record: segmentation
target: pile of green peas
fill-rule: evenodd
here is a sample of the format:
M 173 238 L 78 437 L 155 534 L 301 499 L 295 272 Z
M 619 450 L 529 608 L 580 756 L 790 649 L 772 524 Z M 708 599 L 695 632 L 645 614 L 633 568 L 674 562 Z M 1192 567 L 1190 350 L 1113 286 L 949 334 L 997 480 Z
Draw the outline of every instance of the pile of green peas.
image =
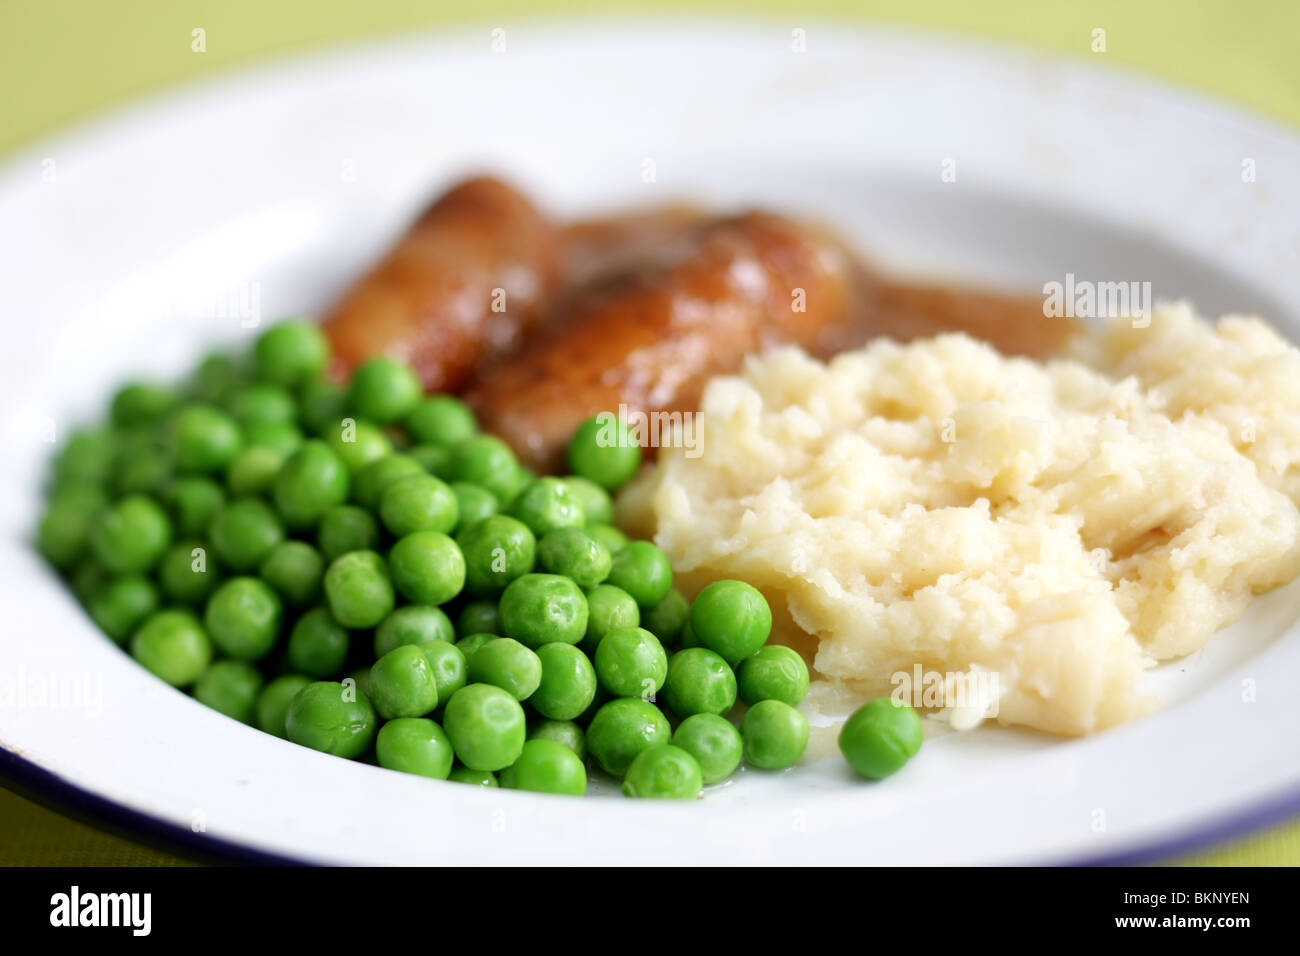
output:
M 628 796 L 690 799 L 745 764 L 777 771 L 797 763 L 809 740 L 808 722 L 796 708 L 808 690 L 809 671 L 798 653 L 768 640 L 773 616 L 760 591 L 738 580 L 711 583 L 691 603 L 675 588 L 669 559 L 651 542 L 630 540 L 613 525 L 612 494 L 637 472 L 641 449 L 623 432 L 611 443 L 600 415 L 578 428 L 568 449 L 569 476 L 536 476 L 522 465 L 503 441 L 481 432 L 471 410 L 451 395 L 425 396 L 412 369 L 386 356 L 365 361 L 346 384 L 331 380 L 329 343 L 314 323 L 288 320 L 261 333 L 249 355 L 212 354 L 179 386 L 135 381 L 117 390 L 106 423 L 74 432 L 55 458 L 37 543 L 103 631 L 155 675 L 232 718 L 307 747 L 400 771 L 466 783 L 575 795 L 586 793 L 588 761 L 619 780 Z M 847 723 L 840 744 L 853 767 L 870 778 L 890 774 L 920 747 L 919 719 L 910 708 L 880 707 L 876 700 Z

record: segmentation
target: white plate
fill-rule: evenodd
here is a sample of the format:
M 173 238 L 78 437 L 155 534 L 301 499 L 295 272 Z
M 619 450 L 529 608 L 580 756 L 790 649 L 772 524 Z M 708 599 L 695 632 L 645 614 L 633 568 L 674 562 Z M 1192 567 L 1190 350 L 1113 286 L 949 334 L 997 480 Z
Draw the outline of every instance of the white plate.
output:
M 68 784 L 157 820 L 249 848 L 310 861 L 421 863 L 894 863 L 1124 859 L 1192 844 L 1300 809 L 1299 588 L 1272 593 L 1204 650 L 1153 675 L 1169 703 L 1159 715 L 1087 740 L 1064 741 L 994 728 L 933 740 L 901 774 L 876 786 L 855 782 L 834 757 L 779 775 L 748 773 L 694 805 L 556 798 L 443 784 L 323 756 L 232 722 L 155 680 L 99 635 L 25 543 L 38 510 L 45 431 L 103 407 L 108 390 L 128 372 L 177 372 L 215 340 L 242 337 L 240 296 L 257 298 L 262 316 L 318 309 L 391 239 L 424 200 L 458 173 L 487 168 L 507 173 L 559 214 L 692 197 L 719 205 L 747 200 L 821 214 L 873 254 L 896 266 L 1033 289 L 1065 275 L 1153 281 L 1157 295 L 1189 295 L 1206 311 L 1261 310 L 1294 337 L 1300 330 L 1293 277 L 1300 274 L 1300 142 L 1251 117 L 1113 71 L 943 43 L 919 36 L 810 24 L 803 53 L 786 27 L 702 21 L 511 27 L 497 53 L 491 27 L 380 45 L 263 68 L 148 103 L 18 156 L 0 176 L 0 257 L 5 295 L 0 380 L 6 429 L 0 557 L 0 678 L 30 693 L 0 702 L 0 744 Z M 81 680 L 88 691 L 43 704 L 31 691 Z

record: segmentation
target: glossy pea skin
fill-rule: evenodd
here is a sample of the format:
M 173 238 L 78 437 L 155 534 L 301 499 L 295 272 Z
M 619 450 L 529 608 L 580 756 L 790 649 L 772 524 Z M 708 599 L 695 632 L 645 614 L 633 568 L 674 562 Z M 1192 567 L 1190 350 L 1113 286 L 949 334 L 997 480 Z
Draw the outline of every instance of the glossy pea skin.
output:
M 87 549 L 97 515 L 108 505 L 108 496 L 98 487 L 80 485 L 67 487 L 55 494 L 48 503 L 37 532 L 37 546 L 42 555 L 56 567 L 63 569 L 73 564 Z
M 280 451 L 260 445 L 251 445 L 242 450 L 228 465 L 225 474 L 226 485 L 233 497 L 242 497 L 261 494 L 270 489 L 284 462 L 286 455 Z
M 310 677 L 294 674 L 286 674 L 272 680 L 264 686 L 258 696 L 254 714 L 255 724 L 259 729 L 278 737 L 285 738 L 285 719 L 290 704 L 299 691 L 311 683 Z
M 439 779 L 446 779 L 451 771 L 454 757 L 452 745 L 443 728 L 430 718 L 402 717 L 388 721 L 380 727 L 376 740 L 376 755 L 379 765 L 384 768 Z
M 699 642 L 722 656 L 728 663 L 735 664 L 754 654 L 763 646 L 771 632 L 772 616 L 767 601 L 759 591 L 747 583 L 731 580 L 711 583 L 699 593 L 692 605 L 690 615 L 692 629 Z
M 629 542 L 628 536 L 612 525 L 599 523 L 593 524 L 589 522 L 584 529 L 593 538 L 605 546 L 612 556 L 626 546 Z
M 422 400 L 409 413 L 404 422 L 407 431 L 415 442 L 449 449 L 474 436 L 478 430 L 477 421 L 472 411 L 460 400 L 448 395 L 435 395 Z
M 369 465 L 393 454 L 393 443 L 381 427 L 371 422 L 345 417 L 329 424 L 322 432 L 330 447 L 345 465 L 349 472 L 357 476 Z
M 250 725 L 254 723 L 257 703 L 264 682 L 259 670 L 246 663 L 230 660 L 221 660 L 211 664 L 198 679 L 193 690 L 194 697 L 207 706 L 231 718 Z
M 477 435 L 458 444 L 452 449 L 448 467 L 448 475 L 452 481 L 461 481 L 477 485 L 489 491 L 501 502 L 509 501 L 515 494 L 519 478 L 518 463 L 512 450 L 501 439 L 488 435 Z
M 375 736 L 377 723 L 374 709 L 365 694 L 356 688 L 332 681 L 311 682 L 294 696 L 286 713 L 285 722 L 286 737 L 294 743 L 337 756 L 354 759 L 360 756 L 367 750 Z
M 526 525 L 506 515 L 495 515 L 460 530 L 455 539 L 463 554 L 466 567 L 466 586 L 471 595 L 481 597 L 499 595 L 512 581 L 533 570 L 536 554 L 536 539 Z
M 537 653 L 514 639 L 502 638 L 487 643 L 476 652 L 468 662 L 468 680 L 472 683 L 493 685 L 507 691 L 518 701 L 528 699 L 538 687 L 542 676 L 542 665 Z
M 620 627 L 638 627 L 641 621 L 641 612 L 635 600 L 623 590 L 612 585 L 602 584 L 586 592 L 589 610 L 587 627 L 584 638 L 583 645 L 589 655 L 594 655 L 600 642 L 610 630 Z
M 673 579 L 671 565 L 662 551 L 649 541 L 632 541 L 614 555 L 611 570 L 606 580 L 630 594 L 642 609 L 652 608 L 665 599 L 672 588 Z
M 272 490 L 275 506 L 285 524 L 291 529 L 305 530 L 315 526 L 329 509 L 343 503 L 347 498 L 350 486 L 349 474 L 344 461 L 320 440 L 309 440 L 287 459 L 275 481 Z
M 377 713 L 386 719 L 422 716 L 434 710 L 438 704 L 436 680 L 421 649 L 412 645 L 403 645 L 389 652 L 375 662 L 370 671 L 370 696 Z
M 455 645 L 468 662 L 480 648 L 490 641 L 500 639 L 500 635 L 484 632 L 480 633 L 470 634 L 460 638 Z
M 90 540 L 94 557 L 107 569 L 118 574 L 132 574 L 150 570 L 161 558 L 172 542 L 172 525 L 167 515 L 153 499 L 137 494 L 122 499 L 100 514 L 91 532 Z
M 354 551 L 340 556 L 330 563 L 324 577 L 323 586 L 328 606 L 335 619 L 345 628 L 358 629 L 377 626 L 392 610 L 396 601 L 387 566 L 380 555 L 372 551 Z
M 381 496 L 379 510 L 384 526 L 393 534 L 399 537 L 419 531 L 451 532 L 456 526 L 459 518 L 459 506 L 455 493 L 444 483 L 433 475 L 421 474 L 398 479 L 387 486 Z
M 841 729 L 838 740 L 840 749 L 847 761 L 858 774 L 869 779 L 882 779 L 896 772 L 920 750 L 923 740 L 923 728 L 921 719 L 914 708 L 884 696 L 862 706 L 850 716 Z
M 291 631 L 286 650 L 286 661 L 293 670 L 317 679 L 329 678 L 339 673 L 345 665 L 350 645 L 349 633 L 332 616 L 326 607 L 318 607 L 307 612 L 300 617 Z
M 245 572 L 255 570 L 285 537 L 285 531 L 274 511 L 263 501 L 257 498 L 246 498 L 228 502 L 214 517 L 208 531 L 208 538 L 222 564 L 235 571 Z
M 583 514 L 587 525 L 603 524 L 608 526 L 613 520 L 613 503 L 608 491 L 595 483 L 578 475 L 569 475 L 562 479 L 570 493 L 577 502 Z
M 703 783 L 707 785 L 714 784 L 726 779 L 737 769 L 743 756 L 743 741 L 740 733 L 730 721 L 719 715 L 708 713 L 698 713 L 684 719 L 674 732 L 672 740 L 673 745 L 686 751 L 694 757 L 701 770 Z
M 458 638 L 477 633 L 489 633 L 496 634 L 500 632 L 500 620 L 496 601 L 490 600 L 469 601 L 461 610 L 456 620 L 456 634 Z
M 158 609 L 160 602 L 159 590 L 150 579 L 142 575 L 134 574 L 115 578 L 97 592 L 88 603 L 88 610 L 95 623 L 111 638 L 119 644 L 123 643 L 137 626 Z
M 468 684 L 468 668 L 465 656 L 458 647 L 446 641 L 438 640 L 417 645 L 424 655 L 434 676 L 439 704 L 445 704 L 455 692 Z
M 588 612 L 586 598 L 580 588 L 568 578 L 547 574 L 527 574 L 511 582 L 500 597 L 499 610 L 504 632 L 532 649 L 556 641 L 572 644 L 580 642 L 586 634 Z
M 751 706 L 762 700 L 772 699 L 781 701 L 791 706 L 797 706 L 807 694 L 810 680 L 807 665 L 799 654 L 791 648 L 779 645 L 766 645 L 740 663 L 736 671 L 739 696 L 746 704 Z
M 689 752 L 670 744 L 659 744 L 642 750 L 629 766 L 621 788 L 624 795 L 635 798 L 692 800 L 699 797 L 703 784 L 701 768 Z
M 468 768 L 479 771 L 498 771 L 513 764 L 521 754 L 526 736 L 526 721 L 523 709 L 515 698 L 500 688 L 489 685 L 471 683 L 454 694 L 444 710 L 443 726 L 452 742 L 457 758 Z
M 261 579 L 250 577 L 237 577 L 224 582 L 209 599 L 204 613 L 204 623 L 213 643 L 226 655 L 237 660 L 253 662 L 260 659 L 272 650 L 278 638 L 282 615 L 282 602 L 276 593 Z
M 382 355 L 365 361 L 354 371 L 349 394 L 350 403 L 361 416 L 380 424 L 396 422 L 410 414 L 417 407 L 422 395 L 422 387 L 417 375 L 404 363 Z
M 606 702 L 593 716 L 586 733 L 586 741 L 589 752 L 607 773 L 621 779 L 636 756 L 649 747 L 670 742 L 671 730 L 668 720 L 655 705 L 637 698 L 619 698 Z
M 296 403 L 288 390 L 278 385 L 267 383 L 257 383 L 232 390 L 224 397 L 223 406 L 244 431 L 254 427 L 271 424 L 285 424 L 295 422 L 297 417 Z
M 157 574 L 163 594 L 168 601 L 176 604 L 193 605 L 202 603 L 216 586 L 219 576 L 214 566 L 209 564 L 207 548 L 200 541 L 192 540 L 178 543 L 168 550 L 158 565 Z
M 544 535 L 538 543 L 537 554 L 539 563 L 546 571 L 568 577 L 584 589 L 592 588 L 600 584 L 608 575 L 612 567 L 612 556 L 606 548 L 580 528 L 568 527 L 552 531 Z
M 205 535 L 212 519 L 225 503 L 226 495 L 224 488 L 212 479 L 205 477 L 187 477 L 176 479 L 172 484 L 169 495 L 170 508 L 175 518 L 176 533 L 186 537 Z
M 615 697 L 639 697 L 651 701 L 664 684 L 668 670 L 668 656 L 656 636 L 642 628 L 615 628 L 608 632 L 598 646 L 594 658 L 594 669 L 601 685 Z
M 634 436 L 624 423 L 610 412 L 603 412 L 585 421 L 576 429 L 567 449 L 567 462 L 572 472 L 593 482 L 610 492 L 616 491 L 636 473 L 641 459 L 641 450 Z
M 379 509 L 383 494 L 390 484 L 407 477 L 427 476 L 427 472 L 417 460 L 403 453 L 394 453 L 372 461 L 358 472 L 353 483 L 352 494 L 353 500 L 366 509 L 373 512 Z
M 243 455 L 254 449 L 263 449 L 277 453 L 281 463 L 300 448 L 307 439 L 297 424 L 288 422 L 253 425 L 245 431 L 246 446 Z M 230 468 L 226 474 L 229 482 L 230 476 Z
M 570 644 L 557 642 L 542 645 L 535 653 L 541 665 L 540 680 L 528 702 L 539 715 L 554 721 L 570 721 L 584 713 L 594 700 L 597 688 L 596 672 L 589 658 L 578 648 Z
M 329 362 L 331 351 L 328 339 L 316 324 L 308 321 L 286 321 L 269 328 L 258 337 L 253 355 L 258 376 L 266 381 L 287 385 L 296 385 L 312 380 L 324 371 Z
M 374 637 L 374 652 L 377 659 L 399 646 L 423 644 L 429 642 L 454 642 L 455 634 L 451 621 L 440 608 L 427 605 L 404 605 L 393 610 L 376 629 Z
M 570 748 L 549 739 L 536 738 L 525 741 L 518 759 L 500 772 L 500 785 L 505 788 L 575 796 L 586 794 L 587 784 L 586 771 L 583 762 Z
M 763 700 L 747 710 L 741 722 L 741 732 L 746 760 L 750 765 L 762 770 L 781 770 L 794 765 L 802 755 L 808 743 L 809 727 L 804 715 L 789 705 L 776 700 Z
M 529 725 L 527 739 L 545 739 L 552 740 L 569 748 L 581 759 L 585 759 L 586 753 L 585 733 L 580 725 L 572 720 L 541 719 Z
M 454 530 L 458 532 L 463 529 L 498 513 L 499 504 L 494 495 L 481 487 L 463 482 L 453 482 L 448 486 L 456 497 L 457 505 L 457 522 Z
M 394 585 L 403 596 L 412 602 L 433 605 L 445 603 L 460 593 L 466 582 L 466 562 L 456 542 L 445 534 L 434 531 L 420 531 L 404 536 L 396 542 L 389 553 L 389 564 Z
M 705 648 L 697 647 L 678 651 L 669 659 L 667 676 L 663 688 L 663 700 L 672 711 L 682 718 L 698 713 L 725 714 L 734 706 L 737 693 L 737 684 L 734 671 L 721 656 Z
M 562 528 L 575 527 L 580 528 L 586 521 L 576 497 L 562 480 L 551 477 L 543 477 L 533 481 L 520 492 L 509 508 L 510 515 L 525 524 L 538 539 L 551 532 Z
M 674 589 L 658 604 L 647 610 L 643 616 L 643 626 L 657 637 L 664 646 L 671 646 L 679 641 L 682 630 L 689 617 L 689 604 L 679 590 Z
M 197 618 L 191 612 L 178 610 L 162 610 L 154 613 L 139 626 L 131 640 L 131 653 L 136 660 L 152 673 L 173 686 L 186 687 L 198 679 L 212 659 L 212 642 Z
M 233 418 L 213 405 L 195 404 L 181 409 L 172 421 L 171 441 L 176 467 L 181 473 L 208 474 L 223 470 L 242 448 L 243 438 L 240 428 Z
M 317 531 L 316 541 L 321 553 L 327 561 L 331 561 L 343 554 L 359 550 L 374 550 L 378 547 L 380 538 L 378 525 L 370 513 L 360 507 L 349 505 L 338 505 L 329 509 L 321 516 Z
M 285 602 L 296 607 L 302 607 L 313 603 L 320 597 L 322 581 L 326 565 L 325 560 L 317 550 L 304 542 L 295 540 L 280 542 L 265 558 L 259 568 L 259 575 L 278 592 Z
M 498 787 L 499 785 L 496 775 L 487 771 L 476 771 L 462 765 L 455 765 L 449 775 L 447 780 L 454 782 L 486 787 Z

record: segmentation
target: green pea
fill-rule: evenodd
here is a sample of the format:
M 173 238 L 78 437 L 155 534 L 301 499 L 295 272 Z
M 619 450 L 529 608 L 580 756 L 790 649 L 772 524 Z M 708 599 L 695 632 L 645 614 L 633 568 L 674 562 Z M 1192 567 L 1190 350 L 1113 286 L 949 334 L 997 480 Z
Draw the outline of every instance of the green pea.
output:
M 89 613 L 99 627 L 111 638 L 121 644 L 137 626 L 158 608 L 160 601 L 158 588 L 146 576 L 135 574 L 116 578 L 97 591 L 88 604 Z
M 439 779 L 446 779 L 451 771 L 454 757 L 451 743 L 443 729 L 434 720 L 418 717 L 401 717 L 387 722 L 380 728 L 376 740 L 376 755 L 379 765 L 384 768 Z
M 390 551 L 389 560 L 393 581 L 398 591 L 411 602 L 435 605 L 442 604 L 459 594 L 466 582 L 466 562 L 456 542 L 446 535 L 435 531 L 420 531 L 405 536 L 398 540 Z
M 260 448 L 276 452 L 280 457 L 281 463 L 300 448 L 306 439 L 299 427 L 293 423 L 268 423 L 250 426 L 246 431 L 245 436 L 248 448 Z
M 152 673 L 173 686 L 184 687 L 195 682 L 207 667 L 212 657 L 212 643 L 199 621 L 191 612 L 179 610 L 162 610 L 154 613 L 138 628 L 131 640 L 131 654 L 138 662 Z
M 778 700 L 763 700 L 748 709 L 740 722 L 745 758 L 750 765 L 762 770 L 780 770 L 794 765 L 803 754 L 809 740 L 809 726 L 806 717 L 796 709 Z
M 703 783 L 707 785 L 718 783 L 728 778 L 738 767 L 743 755 L 743 741 L 740 733 L 732 723 L 723 717 L 710 713 L 697 713 L 684 719 L 674 732 L 672 740 L 673 745 L 686 751 L 695 759 L 701 770 Z
M 476 771 L 462 765 L 456 765 L 447 777 L 449 781 L 487 787 L 498 787 L 497 777 L 492 773 L 487 771 Z
M 246 376 L 240 361 L 231 355 L 219 352 L 210 354 L 199 363 L 189 383 L 188 392 L 195 397 L 206 402 L 216 401 L 233 387 L 243 382 Z
M 132 425 L 159 422 L 175 407 L 177 400 L 174 391 L 168 387 L 146 382 L 134 382 L 124 386 L 117 391 L 111 402 L 111 417 L 114 425 Z
M 176 544 L 165 553 L 157 568 L 158 579 L 165 597 L 171 602 L 188 605 L 195 605 L 204 601 L 217 584 L 218 574 L 215 568 L 209 565 L 207 549 L 200 541 L 190 540 Z
M 644 616 L 644 626 L 666 646 L 671 646 L 679 641 L 682 629 L 689 617 L 690 606 L 680 591 L 673 589 L 661 602 L 648 610 Z
M 319 607 L 307 612 L 300 617 L 291 631 L 286 650 L 286 660 L 291 669 L 316 678 L 329 678 L 339 673 L 345 664 L 350 645 L 349 634 L 331 615 L 327 608 Z
M 310 433 L 319 437 L 325 437 L 338 428 L 346 413 L 347 395 L 343 387 L 333 382 L 315 377 L 303 383 L 299 390 L 299 406 L 298 410 L 300 422 Z
M 589 522 L 585 529 L 591 537 L 606 547 L 612 556 L 624 548 L 629 542 L 628 537 L 621 531 L 612 525 L 599 523 L 593 524 Z
M 467 663 L 464 654 L 454 645 L 446 641 L 436 640 L 418 645 L 424 655 L 434 676 L 439 703 L 446 703 L 457 690 L 467 685 L 469 680 Z
M 83 555 L 90 541 L 98 514 L 108 505 L 108 498 L 100 488 L 90 486 L 72 486 L 56 493 L 47 506 L 37 531 L 37 546 L 41 553 L 56 567 L 66 568 Z
M 172 529 L 170 520 L 162 509 L 150 498 L 136 495 L 125 498 L 100 513 L 91 531 L 90 541 L 95 558 L 107 569 L 118 574 L 129 574 L 147 571 L 153 567 L 172 543 Z
M 665 599 L 672 588 L 672 569 L 667 557 L 659 548 L 647 541 L 633 541 L 614 554 L 611 570 L 606 580 L 630 594 L 642 608 L 652 608 Z
M 491 633 L 473 633 L 460 638 L 455 644 L 456 648 L 460 651 L 468 663 L 480 648 L 489 642 L 500 639 L 499 635 Z
M 368 749 L 376 733 L 376 715 L 368 698 L 356 688 L 332 681 L 308 683 L 293 699 L 285 716 L 286 737 L 295 743 L 338 756 L 355 759 Z
M 570 579 L 558 575 L 542 574 L 526 574 L 510 583 L 501 596 L 499 611 L 505 633 L 526 645 L 535 648 L 554 641 L 575 644 L 582 640 L 586 632 L 588 613 L 586 598 L 580 588 Z
M 734 664 L 754 654 L 763 646 L 771 632 L 773 618 L 767 601 L 757 589 L 742 581 L 724 580 L 707 585 L 697 596 L 691 608 L 690 618 L 693 631 L 702 645 L 715 651 L 730 663 Z
M 617 698 L 604 704 L 593 717 L 587 730 L 586 739 L 588 750 L 605 771 L 616 778 L 623 778 L 636 755 L 650 746 L 669 743 L 671 736 L 669 721 L 655 705 L 639 698 Z
M 370 697 L 370 666 L 363 666 L 350 671 L 342 680 L 343 686 L 349 686 L 349 681 L 356 690 L 365 695 L 368 700 Z
M 694 632 L 688 615 L 683 625 L 680 636 L 680 649 L 686 649 L 703 646 Z
M 478 485 L 489 491 L 501 502 L 509 501 L 514 496 L 518 480 L 518 463 L 509 446 L 495 436 L 479 435 L 461 442 L 453 448 L 448 467 L 449 478 L 453 481 L 460 481 Z
M 445 448 L 428 444 L 417 444 L 405 449 L 404 454 L 419 463 L 426 472 L 441 478 L 445 478 L 450 458 L 450 451 Z
M 581 527 L 585 521 L 581 508 L 567 485 L 558 478 L 545 477 L 531 481 L 511 504 L 509 513 L 529 527 L 535 537 L 540 538 L 549 532 L 568 527 Z
M 514 580 L 533 570 L 536 553 L 536 541 L 531 531 L 516 519 L 502 515 L 496 515 L 464 528 L 456 534 L 456 541 L 463 553 L 466 567 L 466 585 L 471 595 L 488 596 L 499 594 Z
M 540 684 L 542 673 L 541 661 L 535 652 L 517 641 L 509 638 L 502 638 L 487 643 L 477 651 L 467 663 L 469 682 L 497 686 L 510 693 L 517 700 L 522 701 L 530 697 Z
M 456 623 L 456 637 L 464 637 L 470 634 L 481 633 L 497 634 L 501 631 L 497 602 L 488 600 L 467 602 L 461 610 Z
M 587 627 L 583 644 L 589 654 L 594 655 L 600 642 L 610 630 L 621 627 L 638 627 L 641 619 L 640 610 L 635 600 L 625 591 L 612 585 L 602 584 L 587 592 L 589 610 Z
M 528 739 L 545 739 L 552 740 L 569 748 L 581 759 L 585 759 L 586 753 L 585 733 L 580 725 L 572 720 L 542 719 L 530 725 L 527 736 Z
M 290 704 L 297 693 L 311 682 L 305 675 L 289 674 L 274 678 L 264 686 L 258 696 L 254 712 L 255 725 L 260 729 L 277 737 L 285 738 L 285 718 Z
M 612 694 L 619 697 L 639 697 L 651 701 L 665 682 L 668 670 L 667 654 L 657 638 L 648 631 L 639 627 L 614 628 L 599 642 L 594 659 L 594 668 L 601 685 Z
M 393 584 L 387 567 L 381 556 L 373 551 L 361 550 L 343 554 L 331 562 L 325 573 L 323 584 L 328 606 L 335 619 L 345 628 L 358 629 L 377 626 L 392 610 L 395 603 Z
M 458 532 L 464 528 L 497 514 L 498 502 L 491 493 L 477 486 L 462 482 L 453 482 L 449 486 L 456 498 L 457 504 L 457 523 L 454 530 Z
M 337 505 L 328 509 L 321 517 L 317 532 L 317 544 L 326 560 L 332 560 L 347 552 L 361 550 L 373 550 L 378 547 L 380 539 L 379 528 L 371 514 L 362 508 L 351 505 Z
M 293 385 L 308 381 L 321 374 L 329 363 L 331 352 L 329 341 L 319 327 L 313 323 L 304 321 L 286 321 L 271 327 L 260 335 L 254 347 L 254 356 L 257 374 L 266 381 L 287 385 Z
M 419 531 L 451 532 L 458 523 L 458 503 L 455 493 L 444 483 L 431 475 L 421 474 L 400 478 L 387 486 L 381 496 L 380 515 L 384 524 L 392 534 L 399 537 Z
M 415 476 L 429 477 L 427 472 L 417 460 L 406 454 L 394 453 L 371 461 L 357 473 L 353 483 L 352 496 L 357 503 L 371 511 L 378 511 L 384 491 L 394 482 L 403 478 Z
M 177 533 L 187 538 L 206 534 L 212 519 L 226 502 L 225 490 L 214 480 L 204 477 L 177 478 L 170 490 L 170 506 L 175 519 Z
M 282 615 L 282 602 L 276 593 L 261 579 L 250 577 L 236 577 L 225 582 L 209 597 L 203 620 L 214 644 L 227 655 L 237 660 L 258 661 L 273 649 L 278 637 Z
M 870 779 L 882 779 L 896 772 L 920 750 L 923 740 L 923 728 L 921 719 L 914 708 L 885 696 L 862 706 L 850 716 L 841 729 L 838 740 L 841 753 L 858 774 Z
M 670 744 L 660 744 L 643 749 L 633 760 L 628 769 L 622 785 L 622 791 L 625 796 L 636 798 L 669 799 L 698 799 L 702 788 L 702 771 L 696 760 L 688 751 Z
M 256 426 L 293 423 L 297 420 L 296 402 L 290 392 L 278 385 L 260 383 L 232 390 L 224 398 L 223 405 L 225 409 L 245 431 Z
M 272 549 L 260 566 L 259 575 L 277 591 L 287 604 L 301 608 L 319 599 L 326 561 L 317 550 L 304 542 L 295 540 L 282 542 Z
M 384 356 L 378 356 L 363 362 L 354 372 L 349 395 L 350 401 L 362 416 L 381 424 L 398 421 L 414 411 L 422 396 L 422 386 L 417 376 L 406 364 Z
M 110 575 L 96 562 L 92 558 L 81 561 L 72 571 L 69 583 L 74 594 L 83 604 L 87 604 L 110 579 Z
M 457 691 L 446 705 L 442 724 L 452 742 L 456 756 L 465 766 L 477 771 L 497 771 L 509 766 L 519 758 L 525 742 L 526 724 L 524 712 L 518 701 L 508 692 L 495 686 L 471 683 Z
M 583 513 L 587 525 L 603 524 L 608 526 L 613 520 L 613 504 L 609 493 L 603 488 L 582 476 L 570 475 L 562 480 Z
M 542 716 L 555 721 L 570 721 L 585 712 L 594 699 L 597 686 L 596 672 L 590 660 L 579 648 L 567 643 L 553 642 L 541 646 L 535 651 L 541 667 L 539 683 L 529 700 L 534 710 Z
M 737 685 L 734 671 L 721 656 L 705 648 L 697 647 L 678 651 L 670 657 L 663 695 L 666 705 L 679 716 L 685 717 L 698 713 L 726 714 L 734 705 L 737 693 Z
M 345 463 L 325 443 L 317 440 L 309 440 L 287 459 L 275 481 L 272 490 L 275 506 L 288 527 L 297 530 L 304 530 L 315 526 L 329 509 L 343 503 L 348 495 L 350 480 Z
M 572 472 L 593 482 L 611 492 L 625 484 L 637 471 L 641 458 L 641 450 L 634 435 L 621 420 L 611 413 L 603 412 L 583 422 L 574 433 L 567 450 L 568 465 Z
M 444 448 L 451 448 L 472 437 L 478 432 L 478 426 L 474 414 L 463 402 L 451 396 L 437 395 L 425 399 L 415 406 L 407 416 L 404 423 L 408 432 L 416 442 Z
M 766 645 L 741 662 L 736 672 L 739 694 L 744 703 L 751 706 L 762 700 L 772 699 L 779 700 L 791 706 L 797 706 L 807 694 L 810 680 L 807 665 L 799 654 L 791 648 L 779 645 Z
M 182 472 L 204 474 L 220 471 L 234 458 L 243 445 L 243 437 L 236 421 L 215 406 L 196 404 L 185 407 L 177 413 L 172 423 L 172 446 L 177 468 Z
M 285 531 L 274 511 L 259 498 L 245 498 L 228 503 L 214 517 L 207 533 L 218 557 L 224 565 L 236 571 L 248 571 L 256 569 L 285 538 Z
M 434 710 L 438 704 L 436 680 L 421 649 L 412 645 L 402 645 L 387 653 L 372 666 L 370 674 L 370 692 L 376 711 L 386 719 L 421 716 Z
M 173 472 L 173 459 L 168 451 L 157 448 L 147 448 L 125 459 L 115 475 L 114 489 L 120 494 L 144 494 L 157 495 L 162 493 Z
M 270 448 L 259 446 L 250 446 L 241 451 L 230 463 L 226 471 L 226 484 L 232 496 L 239 497 L 260 494 L 269 490 L 283 465 L 284 455 Z
M 211 664 L 197 680 L 193 691 L 194 697 L 207 706 L 231 718 L 247 724 L 254 724 L 257 703 L 264 681 L 259 671 L 247 663 L 230 660 L 221 660 Z
M 582 760 L 568 747 L 549 739 L 532 739 L 525 742 L 518 758 L 514 763 L 501 771 L 500 785 L 506 788 L 576 796 L 585 795 L 587 786 L 586 771 Z
M 405 645 L 418 645 L 434 641 L 451 643 L 455 638 L 454 628 L 448 616 L 440 608 L 426 605 L 405 605 L 392 611 L 376 629 L 374 639 L 374 652 L 377 659 L 397 647 Z
M 537 552 L 539 563 L 548 571 L 569 577 L 582 588 L 592 588 L 601 583 L 609 574 L 612 566 L 612 557 L 605 547 L 579 528 L 569 527 L 548 532 L 538 543 Z
M 56 485 L 74 482 L 100 484 L 107 480 L 113 465 L 116 449 L 112 433 L 107 428 L 81 428 L 71 434 L 54 459 L 52 471 Z
M 370 464 L 393 454 L 393 442 L 380 427 L 372 423 L 345 417 L 328 425 L 321 433 L 329 443 L 330 447 L 345 464 L 350 473 L 357 474 Z

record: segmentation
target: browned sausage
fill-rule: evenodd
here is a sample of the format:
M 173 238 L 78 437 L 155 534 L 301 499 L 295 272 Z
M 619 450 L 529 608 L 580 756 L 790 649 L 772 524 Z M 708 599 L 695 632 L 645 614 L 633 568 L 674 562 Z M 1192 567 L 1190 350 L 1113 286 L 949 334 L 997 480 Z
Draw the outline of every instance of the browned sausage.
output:
M 372 355 L 387 354 L 410 362 L 428 389 L 455 390 L 463 386 L 480 365 L 516 347 L 522 335 L 540 321 L 560 276 L 561 235 L 520 192 L 493 178 L 474 178 L 453 187 L 430 206 L 391 251 L 345 295 L 324 320 L 324 328 L 332 343 L 341 375 Z

